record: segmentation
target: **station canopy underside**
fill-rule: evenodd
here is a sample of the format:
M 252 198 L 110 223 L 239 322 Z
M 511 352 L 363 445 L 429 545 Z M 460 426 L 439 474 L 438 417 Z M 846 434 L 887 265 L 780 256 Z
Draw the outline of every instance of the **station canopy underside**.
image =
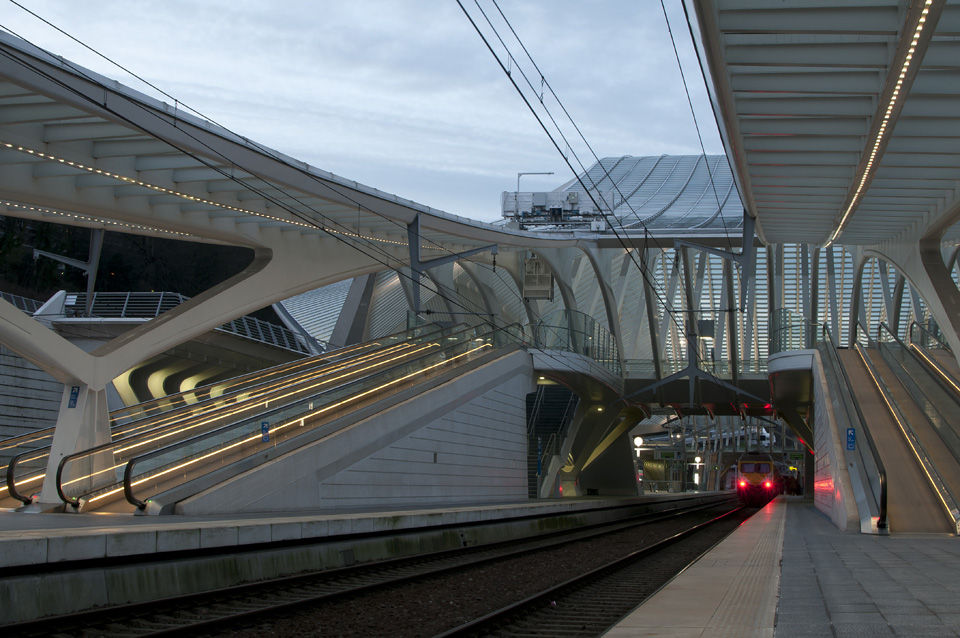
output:
M 699 48 L 702 61 L 713 76 L 712 97 L 743 200 L 765 243 L 878 245 L 942 223 L 952 225 L 960 204 L 957 188 L 960 168 L 960 3 L 932 1 L 757 2 L 753 0 L 706 0 L 689 3 L 701 26 Z M 955 244 L 960 234 L 954 226 L 943 235 L 946 242 Z

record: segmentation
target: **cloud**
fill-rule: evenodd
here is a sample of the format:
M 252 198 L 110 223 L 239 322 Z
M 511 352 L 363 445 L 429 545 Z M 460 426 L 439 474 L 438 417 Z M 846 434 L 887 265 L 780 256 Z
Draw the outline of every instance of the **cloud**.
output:
M 555 171 L 550 182 L 526 177 L 522 188 L 553 188 L 573 176 L 455 2 L 371 0 L 266 3 L 249 0 L 182 0 L 71 2 L 64 0 L 35 0 L 29 8 L 205 115 L 245 136 L 318 167 L 451 213 L 489 220 L 499 218 L 499 191 L 514 189 L 518 171 Z M 599 155 L 699 153 L 699 144 L 659 2 L 499 0 L 499 4 L 545 76 Z M 2 25 L 55 53 L 151 94 L 155 92 L 12 5 Z M 711 114 L 704 106 L 702 80 L 685 39 L 678 40 L 690 85 L 697 90 L 702 128 L 708 128 L 707 153 L 720 151 Z M 493 17 L 497 11 L 488 0 L 479 3 Z M 674 33 L 686 34 L 686 24 L 674 22 Z M 683 18 L 672 2 L 671 21 Z

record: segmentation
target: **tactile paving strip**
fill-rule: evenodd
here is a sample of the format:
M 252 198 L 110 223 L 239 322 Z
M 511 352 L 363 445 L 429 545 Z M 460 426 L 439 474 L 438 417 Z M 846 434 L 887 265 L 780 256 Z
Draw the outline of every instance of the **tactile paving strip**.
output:
M 682 573 L 604 636 L 611 638 L 659 636 L 701 638 L 772 638 L 778 597 L 786 505 L 782 499 L 768 505 L 702 558 Z

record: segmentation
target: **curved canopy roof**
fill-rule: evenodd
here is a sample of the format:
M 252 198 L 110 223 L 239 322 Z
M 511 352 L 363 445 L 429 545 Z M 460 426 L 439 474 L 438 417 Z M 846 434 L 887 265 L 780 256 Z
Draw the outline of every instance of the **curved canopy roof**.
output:
M 581 202 L 588 202 L 587 192 L 580 183 L 589 186 L 590 194 L 604 209 L 612 212 L 624 229 L 639 230 L 645 228 L 684 231 L 694 229 L 726 229 L 735 228 L 742 224 L 743 210 L 726 157 L 721 155 L 640 156 L 604 157 L 577 180 L 573 180 L 559 190 L 564 193 L 576 192 Z
M 712 97 L 748 214 L 758 218 L 757 230 L 768 243 L 794 242 L 875 245 L 913 233 L 934 234 L 952 224 L 960 209 L 957 187 L 960 172 L 960 3 L 942 0 L 848 0 L 830 1 L 687 0 L 700 23 L 699 53 L 713 76 Z M 951 229 L 945 239 L 956 240 L 959 232 Z
M 0 213 L 53 221 L 176 238 L 232 243 L 251 236 L 251 226 L 261 232 L 283 231 L 303 234 L 330 234 L 357 246 L 395 248 L 408 246 L 407 226 L 419 214 L 423 248 L 449 252 L 465 251 L 493 243 L 525 245 L 570 243 L 571 239 L 543 239 L 435 210 L 307 165 L 184 111 L 181 105 L 162 103 L 5 33 L 0 35 Z

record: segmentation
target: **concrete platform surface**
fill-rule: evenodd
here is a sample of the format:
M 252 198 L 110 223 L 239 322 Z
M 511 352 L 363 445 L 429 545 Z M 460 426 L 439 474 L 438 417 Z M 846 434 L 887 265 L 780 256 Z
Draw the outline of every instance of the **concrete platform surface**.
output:
M 643 636 L 748 638 L 773 636 L 779 574 L 779 562 L 782 549 L 786 509 L 785 502 L 778 499 L 753 516 L 728 537 L 625 618 L 618 626 L 604 635 L 613 638 L 629 638 Z
M 841 532 L 809 500 L 793 497 L 779 497 L 604 635 L 610 638 L 627 638 L 657 636 L 701 638 L 713 637 L 798 638 L 815 637 L 960 636 L 960 538 L 943 534 L 874 536 Z
M 429 508 L 399 508 L 391 511 L 371 510 L 192 516 L 136 516 L 129 514 L 26 513 L 0 510 L 0 574 L 6 568 L 118 557 L 146 556 L 158 553 L 313 539 L 319 540 L 342 535 L 415 532 L 428 528 L 489 523 L 551 515 L 585 516 L 619 506 L 658 503 L 699 498 L 697 494 L 665 494 L 629 498 L 574 498 Z

